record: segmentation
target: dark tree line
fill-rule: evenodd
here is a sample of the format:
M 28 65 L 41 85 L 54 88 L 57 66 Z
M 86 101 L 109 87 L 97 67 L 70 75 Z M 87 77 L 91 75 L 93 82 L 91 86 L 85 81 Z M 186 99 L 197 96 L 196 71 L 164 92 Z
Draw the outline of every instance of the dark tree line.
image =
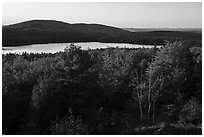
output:
M 200 42 L 194 41 L 177 41 L 175 42 L 168 42 L 160 48 L 155 47 L 150 49 L 146 48 L 133 49 L 123 48 L 111 48 L 91 50 L 83 50 L 79 47 L 73 44 L 69 45 L 64 51 L 53 54 L 32 54 L 23 53 L 22 55 L 14 54 L 3 55 L 2 62 L 2 128 L 3 134 L 157 134 L 158 125 L 151 129 L 147 127 L 161 123 L 168 129 L 163 129 L 164 133 L 159 134 L 201 134 L 201 129 L 197 128 L 201 125 L 202 119 L 202 74 L 202 47 Z M 141 126 L 145 126 L 147 129 L 139 130 Z

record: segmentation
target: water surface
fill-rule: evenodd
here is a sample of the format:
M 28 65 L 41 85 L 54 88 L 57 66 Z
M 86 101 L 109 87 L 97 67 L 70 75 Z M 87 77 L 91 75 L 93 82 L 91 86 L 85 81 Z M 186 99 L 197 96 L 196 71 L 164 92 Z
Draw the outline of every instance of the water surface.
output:
M 65 47 L 71 44 L 69 43 L 51 43 L 49 44 L 37 44 L 21 46 L 11 47 L 3 47 L 3 51 L 2 52 L 3 54 L 10 53 L 18 53 L 20 54 L 24 52 L 31 53 L 55 53 L 60 51 L 64 51 L 64 48 L 67 48 Z M 142 45 L 134 44 L 116 43 L 109 43 L 91 42 L 82 42 L 78 43 L 73 43 L 76 45 L 81 46 L 82 49 L 89 49 L 87 48 L 93 49 L 97 49 L 110 47 L 114 47 L 125 48 L 123 47 L 130 48 L 150 48 L 154 46 L 152 45 Z

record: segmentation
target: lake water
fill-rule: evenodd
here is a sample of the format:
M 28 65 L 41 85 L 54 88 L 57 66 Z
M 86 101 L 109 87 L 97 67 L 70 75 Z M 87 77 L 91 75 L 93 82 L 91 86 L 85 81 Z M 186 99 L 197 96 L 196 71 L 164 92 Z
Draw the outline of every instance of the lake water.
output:
M 49 44 L 36 44 L 23 46 L 11 47 L 3 47 L 2 53 L 4 54 L 11 53 L 18 53 L 20 54 L 24 52 L 31 53 L 53 53 L 61 51 L 64 51 L 64 48 L 69 45 L 71 44 L 69 43 L 51 43 Z M 109 43 L 91 42 L 81 42 L 79 43 L 73 43 L 76 45 L 81 46 L 82 49 L 89 49 L 87 48 L 94 49 L 101 48 L 114 47 L 125 48 L 123 47 L 130 48 L 151 48 L 154 46 L 150 45 L 142 45 L 134 44 L 116 43 Z

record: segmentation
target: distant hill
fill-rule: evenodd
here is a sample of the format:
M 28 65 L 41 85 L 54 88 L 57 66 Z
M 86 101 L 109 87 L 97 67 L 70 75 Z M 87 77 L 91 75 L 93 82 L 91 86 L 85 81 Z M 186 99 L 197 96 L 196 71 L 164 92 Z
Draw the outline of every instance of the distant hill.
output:
M 114 27 L 98 24 L 71 24 L 59 21 L 51 20 L 30 20 L 32 21 L 27 21 L 15 24 L 4 26 L 2 26 L 2 46 L 15 46 L 32 44 L 53 43 L 79 42 L 101 42 L 120 43 L 124 43 L 147 44 L 162 44 L 166 40 L 191 39 L 201 40 L 201 33 L 187 32 L 161 31 L 155 32 L 157 31 L 147 32 L 130 32 L 130 31 Z
M 201 33 L 202 32 L 202 28 L 122 28 L 122 29 L 132 32 L 145 32 L 160 31 L 172 31 L 187 32 L 194 32 Z

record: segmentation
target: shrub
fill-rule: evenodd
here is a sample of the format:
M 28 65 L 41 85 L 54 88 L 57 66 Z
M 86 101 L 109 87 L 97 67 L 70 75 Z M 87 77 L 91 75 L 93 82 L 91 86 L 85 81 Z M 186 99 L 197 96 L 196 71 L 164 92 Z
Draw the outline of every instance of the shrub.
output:
M 86 126 L 82 124 L 82 122 L 80 118 L 75 118 L 75 116 L 71 114 L 70 116 L 66 116 L 63 118 L 58 122 L 52 124 L 51 129 L 51 134 L 54 135 L 86 135 L 88 134 L 88 130 Z
M 201 124 L 202 120 L 202 105 L 198 103 L 199 102 L 195 99 L 197 98 L 192 98 L 191 100 L 186 103 L 181 111 L 179 123 L 182 124 L 186 124 L 188 123 L 196 125 Z

